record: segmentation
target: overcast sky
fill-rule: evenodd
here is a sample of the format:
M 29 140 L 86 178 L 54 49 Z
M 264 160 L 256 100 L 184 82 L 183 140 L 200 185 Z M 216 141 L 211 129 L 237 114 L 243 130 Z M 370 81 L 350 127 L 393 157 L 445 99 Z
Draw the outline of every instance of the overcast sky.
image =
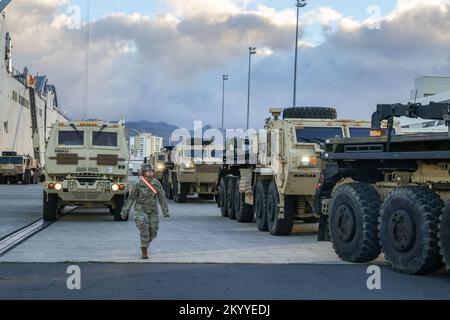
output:
M 90 54 L 89 117 L 116 120 L 125 115 L 129 121 L 141 120 L 162 121 L 185 127 L 192 127 L 194 120 L 203 120 L 207 125 L 220 126 L 221 115 L 222 73 L 230 74 L 226 90 L 226 127 L 239 128 L 245 125 L 247 93 L 248 48 L 251 44 L 259 49 L 252 66 L 251 126 L 262 127 L 270 106 L 290 107 L 292 102 L 295 28 L 295 0 L 91 0 L 91 33 Z M 408 99 L 416 77 L 423 75 L 450 75 L 450 0 L 310 0 L 308 6 L 302 9 L 298 99 L 298 105 L 336 106 L 340 118 L 368 119 L 378 103 L 403 102 Z M 47 74 L 58 90 L 60 104 L 73 119 L 82 117 L 85 44 L 85 0 L 15 0 L 7 9 L 7 27 L 14 39 L 14 66 L 21 69 L 27 64 L 33 73 Z M 74 28 L 73 4 L 79 6 L 83 20 L 79 29 Z

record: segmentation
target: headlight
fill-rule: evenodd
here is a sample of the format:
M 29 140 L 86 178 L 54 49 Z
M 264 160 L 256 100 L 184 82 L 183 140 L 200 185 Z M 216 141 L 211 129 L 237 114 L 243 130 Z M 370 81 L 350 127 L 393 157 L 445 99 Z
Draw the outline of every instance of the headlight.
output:
M 311 159 L 308 157 L 303 157 L 301 160 L 301 162 L 302 166 L 307 167 L 311 165 Z
M 117 184 L 113 184 L 111 189 L 112 189 L 113 192 L 117 192 L 119 190 L 119 186 Z
M 185 168 L 190 169 L 194 167 L 194 165 L 191 161 L 190 163 L 185 163 Z
M 165 165 L 163 164 L 159 164 L 157 167 L 158 170 L 161 171 L 165 169 Z
M 54 187 L 54 188 L 56 191 L 60 191 L 64 188 L 63 187 L 61 183 L 56 183 Z

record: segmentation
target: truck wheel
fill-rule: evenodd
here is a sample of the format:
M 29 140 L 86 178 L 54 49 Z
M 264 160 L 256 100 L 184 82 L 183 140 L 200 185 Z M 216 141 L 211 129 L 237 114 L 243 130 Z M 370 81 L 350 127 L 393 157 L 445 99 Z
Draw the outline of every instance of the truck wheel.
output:
M 50 194 L 48 195 L 44 190 L 43 197 L 43 217 L 44 221 L 49 221 L 53 222 L 58 220 L 58 214 L 59 210 L 58 205 L 58 195 L 54 194 Z
M 218 194 L 219 200 L 218 205 L 221 211 L 222 218 L 223 217 L 228 217 L 228 213 L 226 205 L 226 187 L 224 179 L 221 179 L 221 180 L 218 187 Z
M 226 201 L 227 213 L 228 211 L 228 216 L 230 219 L 235 220 L 236 218 L 235 206 L 234 202 L 235 194 L 235 181 L 234 177 L 230 177 L 226 180 L 228 180 L 227 191 Z
M 178 188 L 178 181 L 176 178 L 174 181 L 174 199 L 176 203 L 185 203 L 187 199 L 187 184 L 183 183 L 180 183 L 180 188 Z
M 449 201 L 443 211 L 443 214 L 441 218 L 440 227 L 439 225 L 440 235 L 439 233 L 440 243 L 441 253 L 443 257 L 446 264 L 447 270 L 450 270 L 450 201 Z
M 22 184 L 25 185 L 29 185 L 30 183 L 30 173 L 27 169 L 22 176 Z
M 285 210 L 284 219 L 280 219 L 278 216 L 279 212 L 279 195 L 276 184 L 272 181 L 269 186 L 267 194 L 267 208 L 266 206 L 268 228 L 270 233 L 275 236 L 286 236 L 292 233 L 293 225 L 294 227 L 295 207 L 295 203 L 292 198 L 286 197 L 286 203 Z
M 256 184 L 255 193 L 255 207 L 256 223 L 259 230 L 264 232 L 269 231 L 268 227 L 267 218 L 267 205 L 266 201 L 267 197 L 268 182 L 264 181 L 260 181 Z
M 350 183 L 338 187 L 334 193 L 330 206 L 330 235 L 333 246 L 336 253 L 342 260 L 350 262 L 366 262 L 374 260 L 380 255 L 381 251 L 378 235 L 378 223 L 380 203 L 380 199 L 375 189 L 367 183 Z
M 240 179 L 237 179 L 235 186 L 235 198 L 234 202 L 235 204 L 236 220 L 241 223 L 248 223 L 253 222 L 254 218 L 254 214 L 252 206 L 249 205 L 245 203 L 245 196 L 242 192 L 241 194 L 239 189 L 240 185 Z
M 424 187 L 414 186 L 412 187 L 404 187 L 393 190 L 382 205 L 380 223 L 380 234 L 382 249 L 385 254 L 386 259 L 391 263 L 394 270 L 402 273 L 413 274 L 427 274 L 432 273 L 438 270 L 442 267 L 442 261 L 439 250 L 438 243 L 438 229 L 439 221 L 442 211 L 443 203 L 435 193 L 429 189 Z
M 167 173 L 164 173 L 162 181 L 163 190 L 164 190 L 166 198 L 169 199 L 171 199 L 171 193 L 169 181 L 169 177 Z
M 284 119 L 337 119 L 337 113 L 336 109 L 332 108 L 316 107 L 296 107 L 292 108 L 288 108 L 284 109 L 283 116 Z
M 123 207 L 125 203 L 125 196 L 121 195 L 119 195 L 115 197 L 115 208 L 111 210 L 112 215 L 113 213 L 114 219 L 114 220 L 119 222 L 124 221 L 128 221 L 129 217 L 127 215 L 126 219 L 123 219 L 121 216 L 121 212 Z

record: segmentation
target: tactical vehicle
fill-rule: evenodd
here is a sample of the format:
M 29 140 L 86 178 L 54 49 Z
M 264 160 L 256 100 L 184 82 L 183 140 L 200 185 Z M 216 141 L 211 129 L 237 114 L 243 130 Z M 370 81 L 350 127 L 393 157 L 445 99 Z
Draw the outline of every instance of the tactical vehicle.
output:
M 222 215 L 227 216 L 240 222 L 252 222 L 255 218 L 257 226 L 260 231 L 268 231 L 273 235 L 288 235 L 292 232 L 295 220 L 300 220 L 306 223 L 317 223 L 321 213 L 314 210 L 314 197 L 322 168 L 321 151 L 326 139 L 334 137 L 365 136 L 370 135 L 370 122 L 366 121 L 342 120 L 336 120 L 337 114 L 335 108 L 307 107 L 297 107 L 284 109 L 274 108 L 270 109 L 272 117 L 268 119 L 265 126 L 266 132 L 255 137 L 249 137 L 236 144 L 234 149 L 245 153 L 249 150 L 252 155 L 257 151 L 256 161 L 248 161 L 255 156 L 246 155 L 244 162 L 239 161 L 239 157 L 235 157 L 221 168 L 219 175 L 218 197 Z
M 147 159 L 146 159 L 145 163 L 150 163 L 153 167 L 155 171 L 155 178 L 159 180 L 162 184 L 163 182 L 163 178 L 168 166 L 170 157 L 170 151 L 166 148 L 159 152 L 152 155 Z
M 20 182 L 25 185 L 32 184 L 37 184 L 39 180 L 41 171 L 40 167 L 38 162 L 29 156 L 21 156 L 14 152 L 3 152 L 0 158 L 0 184 L 7 184 L 8 182 L 14 184 Z
M 412 104 L 379 105 L 372 118 L 373 137 L 333 139 L 327 142 L 323 158 L 326 162 L 316 197 L 318 210 L 322 211 L 319 240 L 331 240 L 335 251 L 340 258 L 349 262 L 366 262 L 376 259 L 382 251 L 385 257 L 397 272 L 412 274 L 426 274 L 435 272 L 443 266 L 443 258 L 448 264 L 450 260 L 450 133 L 415 133 L 400 135 L 395 135 L 392 129 L 394 117 L 403 117 L 444 120 L 448 126 L 450 119 L 450 103 L 431 103 L 430 105 Z M 387 134 L 383 135 L 379 132 L 381 120 L 389 120 Z
M 45 220 L 54 221 L 58 219 L 58 215 L 65 206 L 73 206 L 89 208 L 108 207 L 115 220 L 122 221 L 120 213 L 129 190 L 128 177 L 129 153 L 124 126 L 120 123 L 111 123 L 100 121 L 76 122 L 55 123 L 52 127 L 46 148 L 45 156 L 46 160 L 44 191 L 44 202 L 43 215 Z
M 207 200 L 213 200 L 216 194 L 216 190 L 218 173 L 222 159 L 216 154 L 216 150 L 212 140 L 190 138 L 180 143 L 171 150 L 169 161 L 166 165 L 166 170 L 163 176 L 163 187 L 166 192 L 166 196 L 178 203 L 183 203 L 187 201 L 187 196 L 197 194 L 199 198 Z

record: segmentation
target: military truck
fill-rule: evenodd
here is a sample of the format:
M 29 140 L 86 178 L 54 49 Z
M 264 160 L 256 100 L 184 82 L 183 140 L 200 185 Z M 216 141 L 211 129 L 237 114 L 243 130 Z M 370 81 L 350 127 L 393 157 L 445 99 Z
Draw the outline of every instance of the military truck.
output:
M 166 170 L 163 175 L 163 187 L 166 192 L 166 196 L 178 203 L 186 203 L 188 195 L 193 195 L 197 194 L 199 198 L 207 200 L 213 200 L 216 194 L 217 178 L 222 160 L 219 156 L 212 140 L 208 139 L 202 139 L 190 138 L 181 142 L 176 146 L 172 148 L 169 161 L 166 165 Z
M 160 152 L 158 152 L 152 155 L 147 159 L 145 159 L 145 163 L 150 163 L 153 167 L 155 171 L 155 178 L 159 180 L 162 184 L 163 182 L 164 174 L 167 170 L 167 168 L 170 158 L 170 151 L 166 148 L 165 148 Z
M 9 183 L 16 184 L 19 182 L 25 185 L 32 184 L 37 184 L 40 178 L 41 173 L 41 169 L 39 165 L 38 161 L 27 155 L 17 155 L 17 152 L 2 152 L 2 155 L 0 157 L 0 184 L 5 184 Z
M 384 256 L 396 271 L 409 274 L 428 274 L 439 270 L 443 265 L 443 260 L 450 264 L 450 132 L 442 133 L 436 132 L 395 135 L 392 129 L 394 117 L 403 117 L 443 120 L 449 125 L 450 117 L 450 103 L 432 103 L 428 105 L 410 104 L 378 105 L 377 110 L 372 117 L 373 137 L 357 138 L 340 138 L 327 141 L 322 158 L 326 161 L 316 197 L 318 210 L 322 211 L 319 240 L 331 240 L 336 254 L 343 260 L 350 262 L 366 262 L 374 260 L 383 252 Z M 381 120 L 388 120 L 388 129 L 384 135 L 379 132 Z
M 60 122 L 53 125 L 47 142 L 45 156 L 46 160 L 45 173 L 43 217 L 46 221 L 56 221 L 64 206 L 72 206 L 90 208 L 108 207 L 116 221 L 123 221 L 120 213 L 129 192 L 128 173 L 129 151 L 124 126 L 120 123 L 112 123 L 100 121 L 77 121 L 73 122 Z
M 269 231 L 271 235 L 282 236 L 291 234 L 296 220 L 302 221 L 306 223 L 315 223 L 319 221 L 320 213 L 314 209 L 314 197 L 322 169 L 321 151 L 326 139 L 334 137 L 365 136 L 370 135 L 370 122 L 366 121 L 342 120 L 337 120 L 337 111 L 333 108 L 311 107 L 286 108 L 288 109 L 274 108 L 270 109 L 272 117 L 267 120 L 265 127 L 266 133 L 258 135 L 256 139 L 250 137 L 237 149 L 254 150 L 257 143 L 257 153 L 256 162 L 249 162 L 252 156 L 247 155 L 245 161 L 240 163 L 236 162 L 237 158 L 221 167 L 219 175 L 218 195 L 219 201 L 218 205 L 223 216 L 227 216 L 240 222 L 251 222 L 255 220 L 259 231 Z

